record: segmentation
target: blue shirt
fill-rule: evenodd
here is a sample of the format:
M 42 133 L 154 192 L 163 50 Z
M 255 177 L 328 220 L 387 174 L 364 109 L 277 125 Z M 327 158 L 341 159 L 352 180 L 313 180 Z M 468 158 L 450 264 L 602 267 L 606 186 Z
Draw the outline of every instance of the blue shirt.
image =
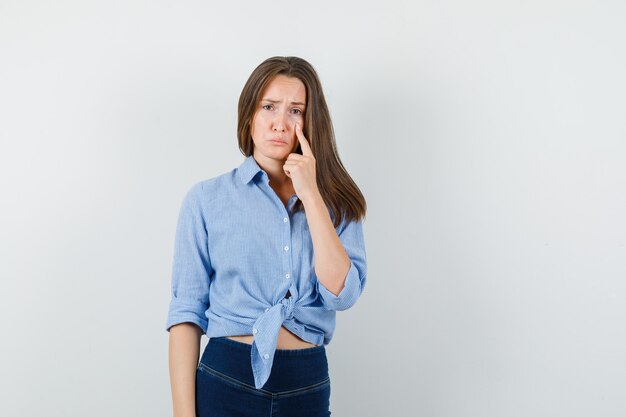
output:
M 239 167 L 216 177 L 198 182 L 187 191 L 181 206 L 176 230 L 172 271 L 171 298 L 166 325 L 167 332 L 175 324 L 189 322 L 197 324 L 209 338 L 252 334 L 251 364 L 256 388 L 261 388 L 270 376 L 279 329 L 282 325 L 302 339 L 311 343 L 328 345 L 334 335 L 336 311 L 352 307 L 363 291 L 366 281 L 366 255 L 363 232 L 363 220 L 340 223 L 336 230 L 351 262 L 342 291 L 336 296 L 318 281 L 314 269 L 312 240 L 304 212 L 291 210 L 298 197 L 294 194 L 285 205 L 270 186 L 268 174 L 260 168 L 253 156 L 249 156 Z

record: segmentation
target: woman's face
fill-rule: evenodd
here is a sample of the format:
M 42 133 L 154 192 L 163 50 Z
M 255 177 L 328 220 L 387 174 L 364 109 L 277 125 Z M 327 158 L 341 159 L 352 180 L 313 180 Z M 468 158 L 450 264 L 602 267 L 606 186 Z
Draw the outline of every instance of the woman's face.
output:
M 251 124 L 251 134 L 254 144 L 254 150 L 255 156 L 259 151 L 264 157 L 283 161 L 298 147 L 299 143 L 295 133 L 295 124 L 299 123 L 304 130 L 304 115 L 306 107 L 306 90 L 304 84 L 297 78 L 278 75 L 268 84 L 262 95 Z

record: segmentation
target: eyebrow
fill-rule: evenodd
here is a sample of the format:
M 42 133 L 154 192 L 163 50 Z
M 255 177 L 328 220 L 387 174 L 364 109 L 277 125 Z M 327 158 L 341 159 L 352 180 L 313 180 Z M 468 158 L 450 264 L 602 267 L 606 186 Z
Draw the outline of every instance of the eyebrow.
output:
M 280 100 L 275 100 L 267 98 L 265 98 L 261 100 L 264 101 L 265 101 L 276 104 L 276 103 L 280 103 Z M 298 105 L 300 105 L 304 106 L 305 104 L 306 103 L 298 102 L 293 102 L 292 100 L 291 104 Z

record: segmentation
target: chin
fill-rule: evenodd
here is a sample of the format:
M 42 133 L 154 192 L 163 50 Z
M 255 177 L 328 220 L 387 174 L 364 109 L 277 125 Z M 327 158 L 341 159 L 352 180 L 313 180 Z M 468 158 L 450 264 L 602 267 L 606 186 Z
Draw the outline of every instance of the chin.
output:
M 272 149 L 268 150 L 263 152 L 263 153 L 266 157 L 278 160 L 284 160 L 288 157 L 291 152 L 285 150 L 275 149 Z

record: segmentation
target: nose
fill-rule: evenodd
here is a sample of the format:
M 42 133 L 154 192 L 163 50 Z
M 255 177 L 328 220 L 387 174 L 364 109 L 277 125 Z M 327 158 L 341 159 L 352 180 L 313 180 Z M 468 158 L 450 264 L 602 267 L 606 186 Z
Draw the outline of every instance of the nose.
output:
M 283 132 L 285 131 L 287 127 L 286 114 L 285 114 L 281 112 L 277 112 L 274 122 L 273 130 L 277 132 Z

